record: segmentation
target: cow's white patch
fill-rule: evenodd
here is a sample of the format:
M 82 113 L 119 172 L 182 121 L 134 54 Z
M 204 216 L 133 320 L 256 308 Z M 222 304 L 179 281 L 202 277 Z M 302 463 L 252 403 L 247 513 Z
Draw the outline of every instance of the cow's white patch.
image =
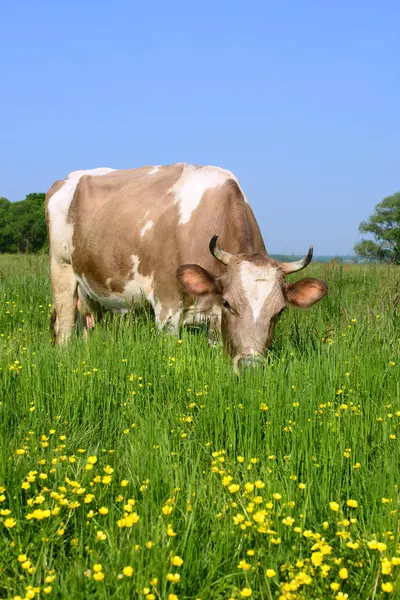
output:
M 199 168 L 192 165 L 185 165 L 181 176 L 174 186 L 168 191 L 175 194 L 176 202 L 179 206 L 180 214 L 180 224 L 188 223 L 193 212 L 199 204 L 204 193 L 208 189 L 220 186 L 229 179 L 233 179 L 238 183 L 237 179 L 231 172 L 218 167 L 208 166 Z
M 128 311 L 130 307 L 144 300 L 148 301 L 154 306 L 152 301 L 153 297 L 153 276 L 144 276 L 138 272 L 140 260 L 138 256 L 132 255 L 132 267 L 133 276 L 126 284 L 122 293 L 118 293 L 114 292 L 110 294 L 105 291 L 104 296 L 99 296 L 91 287 L 84 274 L 81 277 L 77 276 L 77 279 L 85 294 L 90 298 L 96 301 L 103 307 L 114 312 L 123 313 Z
M 86 170 L 74 171 L 67 176 L 63 185 L 50 199 L 48 205 L 48 210 L 50 221 L 50 237 L 51 253 L 58 261 L 71 262 L 73 225 L 67 222 L 68 211 L 80 178 L 85 175 L 98 176 L 105 175 L 115 170 L 111 168 L 104 168 L 100 167 L 90 170 Z
M 132 254 L 133 278 L 126 284 L 123 292 L 123 296 L 132 303 L 138 302 L 144 299 L 148 300 L 153 291 L 153 276 L 146 276 L 139 273 L 139 268 L 140 260 L 138 256 Z
M 150 219 L 144 226 L 141 230 L 140 232 L 140 236 L 143 237 L 147 231 L 149 231 L 153 226 L 153 221 Z
M 258 266 L 246 261 L 241 264 L 240 271 L 242 284 L 245 295 L 252 309 L 254 320 L 255 322 L 260 314 L 266 300 L 272 291 L 277 282 L 277 268 L 266 266 Z
M 154 166 L 148 173 L 148 175 L 153 175 L 159 171 L 159 166 Z

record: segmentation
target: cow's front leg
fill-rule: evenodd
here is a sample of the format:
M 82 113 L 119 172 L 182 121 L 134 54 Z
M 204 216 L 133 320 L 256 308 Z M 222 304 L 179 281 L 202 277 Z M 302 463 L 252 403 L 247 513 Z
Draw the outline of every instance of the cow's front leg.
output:
M 173 310 L 175 309 L 170 309 L 167 314 L 163 314 L 162 310 L 159 315 L 156 315 L 156 322 L 159 328 L 160 329 L 168 331 L 172 335 L 179 335 L 181 320 L 181 309 Z
M 175 298 L 170 296 L 168 297 L 159 296 L 154 292 L 150 302 L 153 307 L 155 315 L 155 320 L 157 325 L 160 330 L 162 329 L 167 331 L 173 335 L 179 335 L 182 313 L 182 308 L 178 294 Z

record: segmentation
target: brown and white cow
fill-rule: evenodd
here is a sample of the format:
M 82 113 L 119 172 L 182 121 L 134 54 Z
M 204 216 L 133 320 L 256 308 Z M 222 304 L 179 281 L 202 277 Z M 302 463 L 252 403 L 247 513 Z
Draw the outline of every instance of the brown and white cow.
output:
M 221 329 L 225 348 L 233 358 L 235 370 L 241 366 L 260 361 L 271 342 L 276 321 L 287 305 L 307 308 L 322 299 L 327 293 L 327 285 L 319 279 L 303 279 L 295 283 L 287 283 L 284 276 L 307 267 L 312 257 L 312 247 L 304 259 L 290 263 L 279 262 L 269 257 L 252 210 L 234 174 L 219 167 L 176 164 L 170 166 L 146 167 L 130 170 L 116 170 L 105 168 L 73 172 L 63 181 L 56 181 L 46 195 L 46 218 L 49 234 L 51 278 L 53 294 L 53 323 L 56 341 L 60 344 L 68 340 L 74 325 L 77 301 L 89 327 L 94 313 L 104 310 L 126 312 L 143 298 L 154 308 L 156 323 L 177 333 L 181 324 L 214 317 Z

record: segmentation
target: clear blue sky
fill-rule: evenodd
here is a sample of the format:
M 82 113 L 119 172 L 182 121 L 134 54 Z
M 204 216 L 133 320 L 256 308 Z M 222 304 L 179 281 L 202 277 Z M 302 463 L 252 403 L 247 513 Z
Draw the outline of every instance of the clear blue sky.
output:
M 269 252 L 305 252 L 311 242 L 317 254 L 349 253 L 359 237 L 357 225 L 373 211 L 376 202 L 400 189 L 400 2 L 369 0 L 235 1 L 220 0 L 152 2 L 85 0 L 14 0 L 0 5 L 0 194 L 12 200 L 23 199 L 28 192 L 46 191 L 55 179 L 62 178 L 72 170 L 104 166 L 131 168 L 147 164 L 167 164 L 178 161 L 220 165 L 236 172 L 253 207 Z

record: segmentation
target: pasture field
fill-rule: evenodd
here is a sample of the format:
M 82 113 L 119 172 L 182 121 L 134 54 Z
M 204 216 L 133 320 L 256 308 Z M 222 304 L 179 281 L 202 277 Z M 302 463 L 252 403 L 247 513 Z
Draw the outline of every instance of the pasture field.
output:
M 142 311 L 134 318 L 108 320 L 92 332 L 87 343 L 76 335 L 67 349 L 54 348 L 50 343 L 50 291 L 47 256 L 0 256 L 0 382 L 0 598 L 213 600 L 365 599 L 400 598 L 399 486 L 400 482 L 400 272 L 398 267 L 311 264 L 305 276 L 320 276 L 330 285 L 328 297 L 308 311 L 287 310 L 278 325 L 266 368 L 235 377 L 219 346 L 210 348 L 203 332 L 183 330 L 180 339 L 157 333 L 150 312 Z

